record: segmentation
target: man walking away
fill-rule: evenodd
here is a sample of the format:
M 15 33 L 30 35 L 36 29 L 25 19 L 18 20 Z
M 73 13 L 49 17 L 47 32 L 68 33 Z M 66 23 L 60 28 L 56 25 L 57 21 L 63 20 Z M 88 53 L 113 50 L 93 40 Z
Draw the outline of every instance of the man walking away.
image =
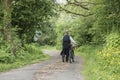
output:
M 73 39 L 69 34 L 68 31 L 66 31 L 63 37 L 62 42 L 63 49 L 61 53 L 62 57 L 62 61 L 64 62 L 64 58 L 66 55 L 66 62 L 68 62 L 69 52 L 71 45 L 71 41 L 73 44 L 77 44 L 76 43 Z

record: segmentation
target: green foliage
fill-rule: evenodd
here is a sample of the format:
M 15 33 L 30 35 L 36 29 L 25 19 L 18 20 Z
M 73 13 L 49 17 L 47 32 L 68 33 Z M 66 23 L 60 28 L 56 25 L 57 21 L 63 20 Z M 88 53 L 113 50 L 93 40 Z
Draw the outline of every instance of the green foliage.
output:
M 48 57 L 42 53 L 38 47 L 39 46 L 27 45 L 25 44 L 27 43 L 31 43 L 35 34 L 35 31 L 40 31 L 43 33 L 41 37 L 41 40 L 43 37 L 43 41 L 41 43 L 45 44 L 47 41 L 47 44 L 53 45 L 55 44 L 56 34 L 55 34 L 53 22 L 50 22 L 50 20 L 55 13 L 55 6 L 53 2 L 54 1 L 48 0 L 15 0 L 10 3 L 5 3 L 7 4 L 11 7 L 8 8 L 7 16 L 4 16 L 5 13 L 2 12 L 4 8 L 1 6 L 4 4 L 0 3 L 0 71 L 3 71 L 11 68 L 15 68 L 26 64 L 32 63 L 37 61 L 42 60 L 48 59 Z M 5 39 L 6 35 L 7 35 L 11 42 L 6 42 Z M 5 34 L 6 27 L 9 28 L 9 32 L 10 34 Z M 5 18 L 4 19 L 8 22 L 4 22 L 3 17 Z M 46 24 L 47 21 L 50 24 Z M 25 46 L 25 47 L 22 46 L 26 45 Z M 49 32 L 51 33 L 48 33 Z M 46 35 L 47 34 L 49 35 Z
M 42 53 L 40 48 L 38 46 L 27 44 L 29 45 L 25 45 L 25 48 L 22 48 L 18 50 L 16 57 L 9 53 L 6 53 L 3 48 L 3 50 L 0 50 L 0 71 L 4 71 L 9 70 L 15 68 L 17 68 L 25 65 L 34 63 L 48 59 L 49 59 L 49 56 Z
M 15 57 L 11 54 L 9 54 L 2 50 L 0 50 L 0 56 L 1 54 L 0 59 L 0 63 L 7 63 L 5 64 L 9 63 L 13 63 L 15 61 Z
M 31 0 L 16 0 L 13 6 L 13 9 L 11 17 L 12 18 L 12 22 L 11 22 L 13 26 L 19 28 L 18 33 L 18 34 L 21 39 L 26 41 L 27 42 L 32 42 L 35 32 L 38 28 L 39 26 L 40 28 L 40 25 L 44 25 L 42 24 L 38 24 L 41 23 L 49 19 L 49 17 L 50 19 L 53 14 L 54 16 L 54 8 L 53 4 L 54 5 L 52 1 L 50 0 L 33 0 L 35 1 Z M 41 26 L 41 29 L 42 31 L 42 27 L 48 27 L 46 26 Z
M 106 38 L 106 46 L 109 47 L 120 48 L 120 38 L 119 33 L 113 33 L 109 34 Z
M 90 11 L 94 12 L 95 14 L 96 15 L 87 18 L 87 20 L 83 20 L 84 23 L 89 23 L 89 20 L 91 20 L 91 27 L 88 29 L 88 27 L 84 29 L 84 30 L 89 29 L 86 32 L 87 34 L 88 32 L 91 36 L 91 42 L 96 44 L 100 44 L 104 46 L 101 47 L 103 48 L 95 47 L 90 48 L 90 46 L 86 47 L 87 46 L 83 47 L 81 46 L 79 50 L 80 53 L 85 56 L 86 60 L 86 64 L 85 73 L 87 76 L 87 80 L 119 80 L 120 70 L 120 51 L 120 38 L 119 34 L 120 30 L 119 25 L 120 25 L 119 21 L 120 21 L 118 15 L 119 17 L 120 10 L 119 6 L 120 1 L 116 0 L 92 0 L 95 2 L 101 3 L 99 5 L 95 5 Z M 84 27 L 89 25 L 85 24 Z
M 119 68 L 120 62 L 120 49 L 119 51 L 120 47 L 120 37 L 118 33 L 111 33 L 111 34 L 107 36 L 106 41 L 105 47 L 100 51 L 98 55 L 99 55 L 100 59 L 104 61 L 104 62 L 99 63 L 103 66 L 104 66 L 105 69 L 109 71 L 113 74 L 120 74 L 120 66 Z
M 0 63 L 7 63 L 5 64 L 9 63 L 13 63 L 15 61 L 15 57 L 12 53 L 11 48 L 12 46 L 9 44 L 5 44 L 2 42 L 1 41 L 0 53 Z M 4 40 L 0 40 L 2 41 Z M 3 44 L 4 44 L 4 45 L 3 46 Z
M 120 41 L 120 37 L 118 33 L 112 33 L 108 35 L 107 34 L 105 39 L 106 43 L 102 46 L 90 46 L 92 45 L 81 46 L 78 50 L 79 54 L 83 55 L 84 56 L 86 60 L 85 69 L 85 73 L 87 77 L 85 78 L 88 80 L 92 80 L 90 79 L 95 80 L 119 80 L 120 69 L 119 65 L 120 67 L 120 44 L 119 46 Z
M 56 43 L 56 39 L 57 35 L 56 34 L 54 22 L 51 21 L 50 23 L 50 21 L 48 22 L 43 23 L 43 26 L 42 24 L 40 29 L 41 33 L 40 37 L 39 37 L 37 42 L 41 45 L 55 45 Z M 52 19 L 51 18 L 51 20 L 52 20 Z
M 0 46 L 4 45 L 4 42 L 3 35 L 2 31 L 0 31 Z M 1 25 L 0 27 L 1 29 Z
M 68 30 L 70 34 L 75 40 L 77 42 L 78 46 L 89 44 L 91 44 L 95 43 L 99 44 L 99 41 L 102 40 L 100 36 L 101 35 L 96 33 L 98 32 L 94 30 L 92 26 L 93 26 L 94 18 L 92 21 L 91 19 L 92 17 L 85 18 L 79 17 L 77 17 L 70 15 L 62 13 L 60 16 L 60 20 L 59 18 L 58 21 L 56 23 L 57 27 L 56 28 L 57 36 L 58 34 L 57 41 L 59 46 L 60 46 L 61 40 L 62 37 L 65 30 Z M 96 39 L 96 42 L 95 41 Z
M 96 21 L 95 23 L 97 24 L 96 27 L 101 28 L 101 30 L 104 34 L 108 34 L 112 32 L 119 32 L 120 31 L 118 25 L 119 27 L 120 21 L 119 23 L 120 20 L 119 15 L 120 11 L 119 6 L 120 8 L 119 2 L 120 4 L 120 1 L 114 0 L 106 0 L 102 1 L 98 0 L 93 0 L 98 2 L 102 4 L 94 6 L 94 9 L 93 9 L 96 14 L 95 13 Z
M 120 59 L 119 55 L 120 57 L 119 49 L 107 48 L 103 48 L 103 46 L 97 46 L 85 45 L 87 46 L 82 46 L 79 48 L 77 53 L 80 55 L 84 56 L 85 58 L 85 64 L 84 73 L 86 76 L 86 80 L 92 80 L 90 79 L 95 80 L 119 80 L 120 78 L 119 79 L 120 70 L 119 63 Z
M 35 46 L 28 44 L 25 45 L 25 50 L 29 52 L 28 53 L 32 54 L 41 53 L 43 52 L 40 52 L 39 48 L 36 48 Z
M 0 25 L 1 25 L 3 18 L 3 12 L 2 7 L 0 2 Z

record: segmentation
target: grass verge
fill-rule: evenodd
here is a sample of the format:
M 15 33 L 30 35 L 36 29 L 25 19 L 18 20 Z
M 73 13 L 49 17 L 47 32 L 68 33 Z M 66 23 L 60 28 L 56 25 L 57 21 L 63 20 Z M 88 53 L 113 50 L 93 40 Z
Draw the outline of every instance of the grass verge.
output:
M 26 45 L 24 50 L 20 50 L 18 54 L 17 52 L 17 56 L 15 57 L 12 55 L 8 56 L 11 57 L 8 59 L 13 61 L 9 62 L 6 62 L 5 64 L 6 59 L 7 61 L 6 56 L 0 58 L 4 58 L 1 60 L 4 60 L 4 62 L 0 62 L 0 72 L 4 72 L 9 70 L 22 67 L 26 65 L 36 63 L 42 61 L 47 60 L 51 57 L 49 55 L 43 54 L 40 47 L 32 45 Z
M 84 72 L 83 72 L 86 77 L 85 77 L 86 79 L 84 80 L 120 80 L 119 74 L 120 75 L 119 71 L 120 69 L 117 71 L 116 72 L 114 68 L 116 65 L 111 66 L 106 63 L 105 60 L 102 60 L 101 56 L 98 55 L 98 54 L 102 49 L 103 48 L 99 46 L 95 46 L 85 45 L 86 46 L 81 46 L 77 51 L 78 55 L 83 56 L 85 59 Z M 101 64 L 102 62 L 102 66 Z

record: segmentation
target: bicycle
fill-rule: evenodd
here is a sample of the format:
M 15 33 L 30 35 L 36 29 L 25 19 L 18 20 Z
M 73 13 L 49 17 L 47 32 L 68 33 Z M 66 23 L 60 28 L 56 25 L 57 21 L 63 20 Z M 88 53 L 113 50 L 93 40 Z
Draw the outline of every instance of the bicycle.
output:
M 74 48 L 76 47 L 72 46 L 71 45 L 69 52 L 69 58 L 68 59 L 70 63 L 75 62 L 74 59 L 75 55 L 74 54 Z

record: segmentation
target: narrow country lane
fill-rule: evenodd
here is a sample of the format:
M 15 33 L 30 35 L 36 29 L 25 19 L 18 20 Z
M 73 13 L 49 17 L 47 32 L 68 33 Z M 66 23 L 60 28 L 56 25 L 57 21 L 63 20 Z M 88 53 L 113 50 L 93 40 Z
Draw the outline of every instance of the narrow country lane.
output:
M 61 62 L 61 58 L 59 54 L 60 52 L 56 50 L 43 50 L 43 52 L 49 54 L 51 57 L 51 59 L 47 61 L 42 62 L 30 65 L 24 67 L 19 69 L 15 69 L 8 72 L 2 73 L 0 75 L 0 80 L 84 80 L 83 76 L 80 74 L 83 69 L 83 59 L 80 59 L 82 58 L 76 56 L 75 58 L 75 62 L 70 64 L 71 63 L 68 63 L 64 62 L 66 63 Z

